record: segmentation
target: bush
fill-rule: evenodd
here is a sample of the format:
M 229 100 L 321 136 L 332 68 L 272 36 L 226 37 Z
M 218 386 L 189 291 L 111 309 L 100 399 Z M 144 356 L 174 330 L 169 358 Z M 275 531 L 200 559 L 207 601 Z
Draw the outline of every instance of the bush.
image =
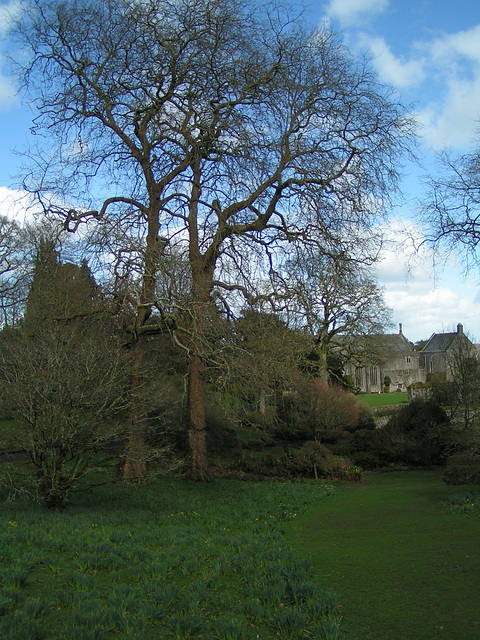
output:
M 206 426 L 207 448 L 209 452 L 217 454 L 226 449 L 240 449 L 240 443 L 231 423 L 226 416 L 222 408 L 217 405 L 207 405 L 206 410 Z
M 0 369 L 1 389 L 4 401 L 15 420 L 15 437 L 17 446 L 28 453 L 32 479 L 40 496 L 49 508 L 57 508 L 63 505 L 72 490 L 87 476 L 96 472 L 100 466 L 107 467 L 111 462 L 101 449 L 122 438 L 126 412 L 130 371 L 129 361 L 119 339 L 115 339 L 112 327 L 106 322 L 99 320 L 86 329 L 83 325 L 47 324 L 38 326 L 35 338 L 19 328 L 13 340 L 4 346 Z M 2 433 L 0 448 L 5 446 Z M 7 441 L 12 438 L 5 434 Z
M 447 406 L 456 404 L 458 395 L 458 390 L 454 382 L 446 379 L 445 374 L 441 373 L 437 373 L 429 375 L 428 382 L 430 384 L 432 395 L 432 400 L 438 404 L 443 406 Z
M 360 429 L 371 430 L 375 430 L 376 426 L 374 417 L 369 407 L 361 406 L 359 415 L 358 420 L 355 431 Z
M 307 441 L 303 446 L 296 450 L 290 451 L 285 455 L 284 463 L 290 475 L 316 478 L 337 475 L 347 467 L 348 463 L 341 458 L 333 456 L 329 449 L 321 443 L 313 441 Z
M 365 411 L 355 397 L 338 386 L 331 386 L 320 380 L 315 380 L 313 383 L 309 382 L 295 393 L 283 398 L 278 411 L 279 425 L 276 431 L 276 436 L 287 440 L 306 441 L 312 440 L 325 441 L 333 432 L 353 431 L 358 427 L 361 415 L 365 420 Z
M 255 476 L 275 478 L 288 476 L 288 474 L 283 460 L 278 460 L 269 454 L 265 456 L 258 457 L 250 453 L 243 454 L 240 460 L 234 462 L 230 467 L 230 469 Z
M 447 461 L 443 476 L 444 481 L 449 484 L 480 484 L 480 456 L 470 451 L 462 451 L 451 456 Z
M 393 464 L 405 464 L 411 466 L 428 466 L 442 464 L 451 444 L 452 436 L 448 418 L 442 408 L 432 401 L 417 400 L 402 408 L 394 414 L 385 427 L 373 430 L 362 429 L 355 432 L 353 438 L 353 451 L 352 456 L 356 463 L 365 468 L 373 468 L 376 460 L 379 467 Z
M 368 452 L 364 451 L 366 452 L 361 452 L 353 456 L 354 463 L 363 469 L 368 470 L 373 470 L 378 468 L 381 466 L 379 457 L 373 453 Z

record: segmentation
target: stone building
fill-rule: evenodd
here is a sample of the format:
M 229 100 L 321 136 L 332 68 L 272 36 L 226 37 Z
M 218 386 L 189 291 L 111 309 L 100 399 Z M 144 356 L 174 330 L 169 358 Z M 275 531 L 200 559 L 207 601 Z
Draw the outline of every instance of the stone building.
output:
M 462 324 L 458 324 L 456 332 L 437 334 L 433 334 L 421 351 L 422 364 L 427 374 L 443 373 L 448 379 L 452 377 L 456 361 L 464 357 L 476 356 L 477 350 L 475 346 L 464 333 Z
M 395 334 L 380 334 L 362 337 L 356 356 L 345 368 L 345 373 L 352 376 L 355 388 L 362 392 L 369 393 L 379 393 L 385 390 L 385 380 L 390 380 L 389 391 L 404 390 L 412 383 L 425 380 L 425 372 L 421 365 L 420 352 L 414 350 L 412 345 L 403 334 L 401 325 L 399 325 L 399 332 Z
M 397 334 L 377 334 L 356 339 L 355 357 L 351 359 L 345 367 L 345 373 L 351 375 L 356 389 L 365 393 L 379 393 L 385 390 L 385 379 L 390 380 L 389 391 L 406 390 L 409 385 L 418 382 L 426 382 L 428 375 L 438 373 L 451 377 L 456 360 L 463 354 L 476 355 L 477 349 L 464 333 L 462 324 L 457 324 L 457 332 L 433 334 L 421 351 L 414 350 L 413 345 L 404 337 L 401 323 Z

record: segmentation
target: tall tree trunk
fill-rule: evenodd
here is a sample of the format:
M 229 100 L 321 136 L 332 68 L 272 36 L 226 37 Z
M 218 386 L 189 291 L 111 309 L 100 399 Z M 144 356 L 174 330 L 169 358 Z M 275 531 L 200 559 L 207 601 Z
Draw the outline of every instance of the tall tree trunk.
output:
M 146 449 L 145 436 L 147 425 L 148 415 L 146 403 L 145 376 L 146 336 L 140 335 L 134 344 L 133 353 L 131 388 L 131 399 L 129 416 L 128 435 L 125 443 L 124 458 L 121 471 L 123 481 L 142 480 L 146 477 Z
M 199 356 L 192 355 L 190 359 L 189 368 L 188 400 L 189 426 L 188 436 L 190 452 L 190 461 L 191 467 L 190 471 L 192 479 L 197 480 L 204 481 L 209 479 L 209 473 L 206 444 L 206 426 L 204 397 L 205 375 L 205 365 Z

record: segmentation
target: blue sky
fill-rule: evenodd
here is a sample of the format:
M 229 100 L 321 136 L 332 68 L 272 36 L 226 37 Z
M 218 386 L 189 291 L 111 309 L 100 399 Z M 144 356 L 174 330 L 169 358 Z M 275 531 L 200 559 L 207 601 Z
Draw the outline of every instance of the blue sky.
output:
M 411 106 L 419 121 L 421 138 L 420 155 L 426 170 L 432 164 L 433 152 L 448 148 L 461 153 L 471 149 L 475 139 L 480 140 L 480 4 L 477 0 L 331 0 L 303 0 L 312 21 L 318 24 L 326 22 L 339 33 L 353 52 L 369 54 L 380 79 L 396 88 L 402 101 Z M 391 221 L 385 231 L 390 243 L 377 270 L 379 282 L 385 286 L 386 302 L 392 307 L 394 324 L 402 323 L 404 334 L 413 341 L 429 337 L 432 333 L 452 329 L 460 321 L 472 337 L 480 342 L 480 274 L 472 272 L 464 279 L 460 261 L 451 256 L 447 259 L 434 258 L 425 247 L 417 254 L 413 248 L 423 239 L 421 223 L 416 214 L 416 203 L 422 192 L 422 169 L 413 166 L 408 169 L 403 185 L 405 198 L 403 203 L 391 211 Z M 28 140 L 32 111 L 15 97 L 14 87 L 4 60 L 6 11 L 16 11 L 17 0 L 0 1 L 0 208 L 11 201 L 11 190 L 19 187 L 17 177 L 21 172 L 21 160 L 13 151 L 23 147 Z

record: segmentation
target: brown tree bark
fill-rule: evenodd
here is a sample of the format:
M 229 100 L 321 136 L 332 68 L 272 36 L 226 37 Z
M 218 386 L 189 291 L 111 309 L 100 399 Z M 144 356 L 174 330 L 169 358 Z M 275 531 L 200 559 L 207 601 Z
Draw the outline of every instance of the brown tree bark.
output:
M 146 476 L 146 453 L 145 434 L 147 425 L 148 415 L 146 403 L 145 376 L 146 341 L 146 335 L 140 335 L 133 345 L 131 387 L 131 402 L 129 415 L 128 434 L 125 442 L 124 455 L 121 470 L 122 480 L 126 482 L 131 481 L 142 481 Z
M 206 438 L 206 423 L 205 414 L 204 391 L 205 365 L 199 356 L 192 355 L 190 360 L 189 373 L 188 398 L 189 427 L 188 436 L 190 455 L 190 472 L 192 479 L 199 481 L 204 481 L 209 479 L 209 469 L 207 457 Z

